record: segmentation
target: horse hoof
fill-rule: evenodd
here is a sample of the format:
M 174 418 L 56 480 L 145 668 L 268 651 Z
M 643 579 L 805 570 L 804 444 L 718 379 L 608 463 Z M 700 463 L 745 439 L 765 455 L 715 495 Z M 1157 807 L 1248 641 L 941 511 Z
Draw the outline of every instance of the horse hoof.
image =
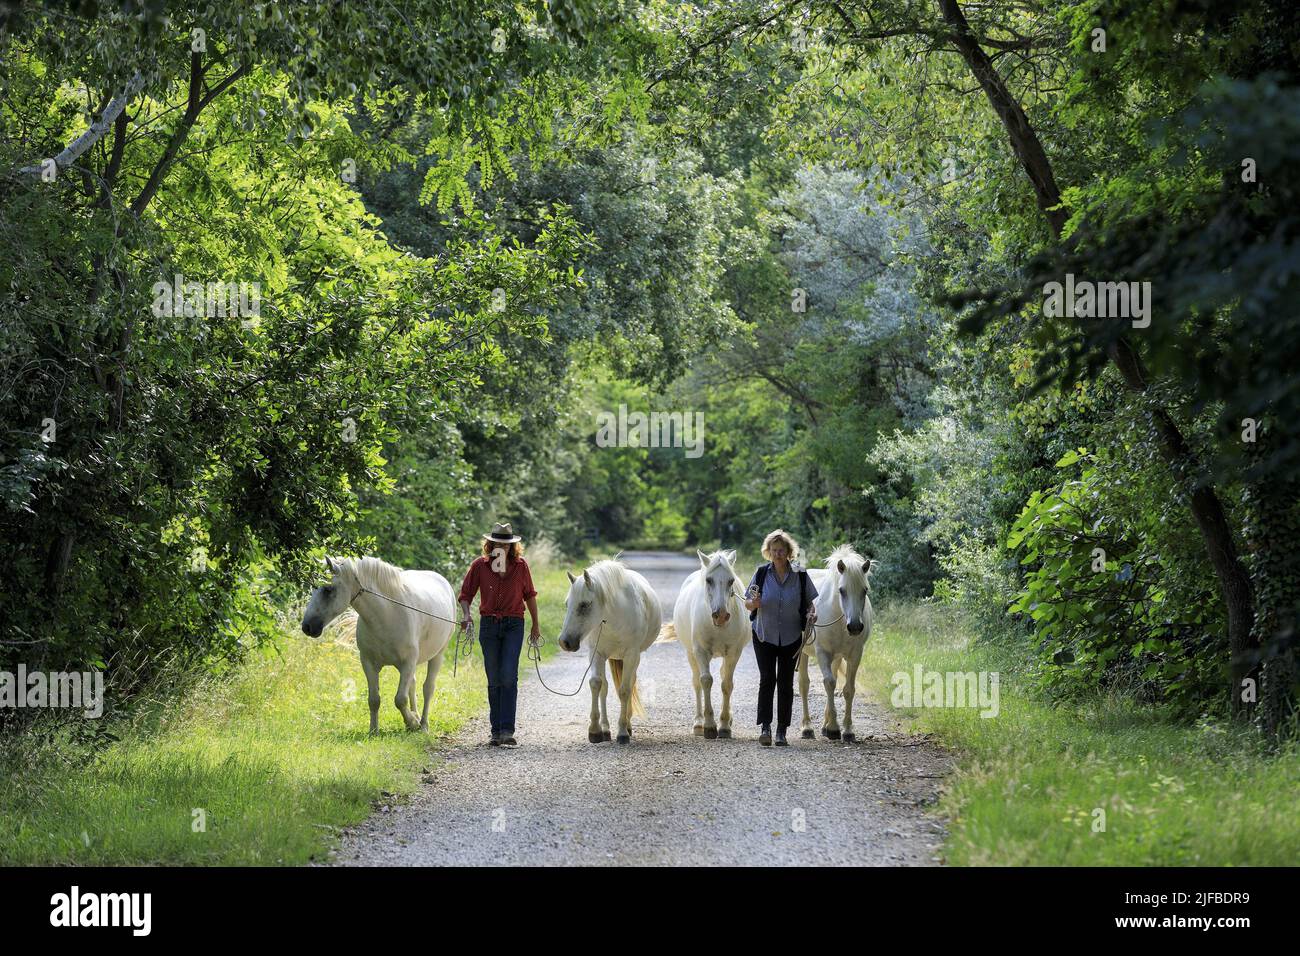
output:
M 707 739 L 716 739 L 719 735 L 717 728 L 706 727 L 704 729 L 703 736 Z
M 801 739 L 815 739 L 815 732 L 811 729 L 804 729 L 801 734 Z
M 693 729 L 694 735 L 699 736 L 704 736 L 705 731 L 703 725 L 696 725 Z
M 839 730 L 829 730 L 823 729 L 822 733 L 828 740 L 838 740 L 841 738 L 841 734 Z
M 851 744 L 856 741 L 856 737 L 854 733 L 850 732 L 846 732 L 841 735 L 841 741 L 847 744 Z
M 589 732 L 588 737 L 590 743 L 601 743 L 605 738 L 601 733 L 593 733 Z
M 716 736 L 720 739 L 729 739 L 732 737 L 732 733 L 730 729 L 719 729 Z
M 601 732 L 600 738 L 601 742 L 610 742 L 612 738 L 610 732 L 608 730 Z
M 617 738 L 617 743 L 623 745 L 630 743 L 631 735 L 629 734 L 624 734 L 620 733 Z

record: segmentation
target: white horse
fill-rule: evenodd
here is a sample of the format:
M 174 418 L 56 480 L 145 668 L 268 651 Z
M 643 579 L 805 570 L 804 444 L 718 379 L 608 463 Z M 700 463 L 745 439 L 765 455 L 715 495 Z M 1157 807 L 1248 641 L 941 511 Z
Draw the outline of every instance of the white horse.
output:
M 850 545 L 842 545 L 829 556 L 826 569 L 813 569 L 808 572 L 818 590 L 816 601 L 816 619 L 819 623 L 815 627 L 815 640 L 805 648 L 800 660 L 800 689 L 803 706 L 802 737 L 808 739 L 815 737 L 808 705 L 810 656 L 816 655 L 826 691 L 826 704 L 822 733 L 826 738 L 851 743 L 856 739 L 853 727 L 852 708 L 858 667 L 872 627 L 873 611 L 869 596 L 870 589 L 869 576 L 876 563 L 857 554 Z M 835 711 L 835 688 L 837 673 L 842 680 L 844 700 L 844 717 L 842 731 Z
M 328 559 L 324 560 L 332 576 L 329 584 L 313 590 L 304 613 L 302 631 L 313 638 L 320 636 L 326 625 L 350 606 L 357 610 L 356 643 L 367 682 L 371 734 L 378 732 L 379 672 L 385 666 L 395 666 L 400 676 L 394 703 L 409 730 L 427 731 L 430 704 L 436 679 L 456 620 L 456 604 L 451 586 L 443 576 L 433 571 L 404 570 L 373 557 Z M 416 718 L 414 678 L 418 665 L 428 661 L 423 690 L 424 695 L 422 715 Z
M 570 587 L 566 600 L 566 612 L 558 643 L 566 651 L 577 652 L 584 639 L 590 639 L 591 676 L 589 682 L 592 700 L 588 738 L 591 743 L 611 740 L 606 703 L 608 684 L 604 674 L 607 659 L 620 701 L 617 742 L 626 745 L 631 739 L 631 716 L 644 716 L 636 684 L 636 675 L 642 653 L 653 644 L 659 632 L 661 609 L 657 595 L 643 576 L 615 560 L 602 560 L 586 569 L 579 578 L 569 573 Z
M 675 639 L 683 645 L 691 668 L 696 699 L 694 733 L 709 739 L 731 737 L 731 697 L 734 684 L 734 672 L 743 651 L 750 641 L 750 622 L 741 602 L 742 597 L 733 564 L 736 551 L 716 551 L 709 555 L 696 551 L 702 566 L 687 578 L 676 597 L 672 623 L 664 624 L 660 639 Z M 715 723 L 711 692 L 713 683 L 710 663 L 715 657 L 723 660 L 721 671 L 722 707 L 720 717 Z

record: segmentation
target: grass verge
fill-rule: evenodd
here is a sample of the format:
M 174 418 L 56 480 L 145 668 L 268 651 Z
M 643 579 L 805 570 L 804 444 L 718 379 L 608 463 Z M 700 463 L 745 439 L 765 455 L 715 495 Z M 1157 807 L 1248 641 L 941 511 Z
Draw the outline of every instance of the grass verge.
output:
M 999 711 L 995 717 L 981 718 L 977 707 L 903 709 L 915 730 L 932 732 L 961 756 L 938 807 L 951 821 L 946 861 L 960 865 L 1104 865 L 1177 866 L 1294 865 L 1300 858 L 1300 814 L 1295 813 L 1300 784 L 1300 749 L 1293 745 L 1279 753 L 1268 752 L 1256 733 L 1206 721 L 1192 726 L 1171 721 L 1162 713 L 1121 696 L 1102 695 L 1076 704 L 1054 706 L 1027 695 L 1013 677 L 1015 661 L 995 648 L 970 645 L 940 614 L 928 608 L 900 606 L 881 613 L 864 658 L 862 678 L 874 697 L 889 707 L 895 672 L 910 672 L 918 662 L 927 671 L 999 671 Z

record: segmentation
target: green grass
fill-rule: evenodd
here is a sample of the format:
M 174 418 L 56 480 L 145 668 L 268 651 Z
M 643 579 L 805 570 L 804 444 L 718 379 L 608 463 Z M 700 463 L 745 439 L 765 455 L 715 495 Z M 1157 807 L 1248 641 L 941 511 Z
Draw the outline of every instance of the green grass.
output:
M 889 706 L 892 675 L 920 663 L 928 671 L 997 671 L 1001 674 L 999 715 L 982 719 L 977 708 L 925 708 L 904 711 L 915 730 L 932 732 L 960 756 L 937 809 L 951 819 L 946 862 L 962 865 L 1121 865 L 1162 866 L 1295 865 L 1300 858 L 1300 816 L 1295 809 L 1300 786 L 1300 752 L 1294 746 L 1278 754 L 1268 754 L 1255 734 L 1218 724 L 1181 725 L 1122 696 L 1099 696 L 1087 702 L 1055 707 L 1029 696 L 1009 676 L 1013 662 L 996 649 L 969 645 L 954 627 L 929 609 L 901 606 L 881 614 L 864 658 L 862 676 L 873 697 Z M 1105 832 L 1092 832 L 1097 808 L 1105 811 Z
M 74 743 L 67 734 L 28 734 L 0 743 L 0 864 L 189 864 L 267 865 L 298 864 L 324 857 L 339 827 L 361 821 L 375 805 L 410 792 L 418 785 L 420 770 L 437 764 L 437 741 L 483 710 L 485 682 L 479 653 L 461 662 L 454 677 L 449 659 L 439 675 L 428 735 L 406 732 L 392 703 L 398 675 L 390 667 L 382 673 L 379 735 L 369 737 L 365 682 L 354 647 L 327 640 L 313 641 L 287 631 L 278 652 L 259 655 L 225 678 L 204 680 L 186 693 L 147 705 L 109 728 L 120 739 L 99 749 Z M 536 572 L 543 634 L 552 640 L 562 621 L 567 582 L 562 569 Z

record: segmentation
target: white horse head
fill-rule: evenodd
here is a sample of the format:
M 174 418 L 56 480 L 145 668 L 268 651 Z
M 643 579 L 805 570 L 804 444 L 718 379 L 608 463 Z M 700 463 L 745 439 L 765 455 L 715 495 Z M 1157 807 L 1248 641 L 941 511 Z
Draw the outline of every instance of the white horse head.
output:
M 869 575 L 877 562 L 862 557 L 848 544 L 838 547 L 828 558 L 827 567 L 833 576 L 838 590 L 846 628 L 850 634 L 855 636 L 861 634 L 867 625 L 871 613 L 869 597 L 870 587 Z
M 725 627 L 731 616 L 731 597 L 738 594 L 738 583 L 734 568 L 736 554 L 734 550 L 718 551 L 708 555 L 697 551 L 700 562 L 706 596 L 714 626 Z
M 352 562 L 347 559 L 335 559 L 327 556 L 323 561 L 332 578 L 329 583 L 313 589 L 306 607 L 301 626 L 304 633 L 313 638 L 318 638 L 327 625 L 346 610 L 359 591 L 359 585 Z
M 569 572 L 570 589 L 566 598 L 566 613 L 558 640 L 559 646 L 566 651 L 576 652 L 580 647 L 583 639 L 598 629 L 605 617 L 605 608 L 608 598 L 601 566 L 613 562 L 601 562 L 582 572 L 581 577 Z

